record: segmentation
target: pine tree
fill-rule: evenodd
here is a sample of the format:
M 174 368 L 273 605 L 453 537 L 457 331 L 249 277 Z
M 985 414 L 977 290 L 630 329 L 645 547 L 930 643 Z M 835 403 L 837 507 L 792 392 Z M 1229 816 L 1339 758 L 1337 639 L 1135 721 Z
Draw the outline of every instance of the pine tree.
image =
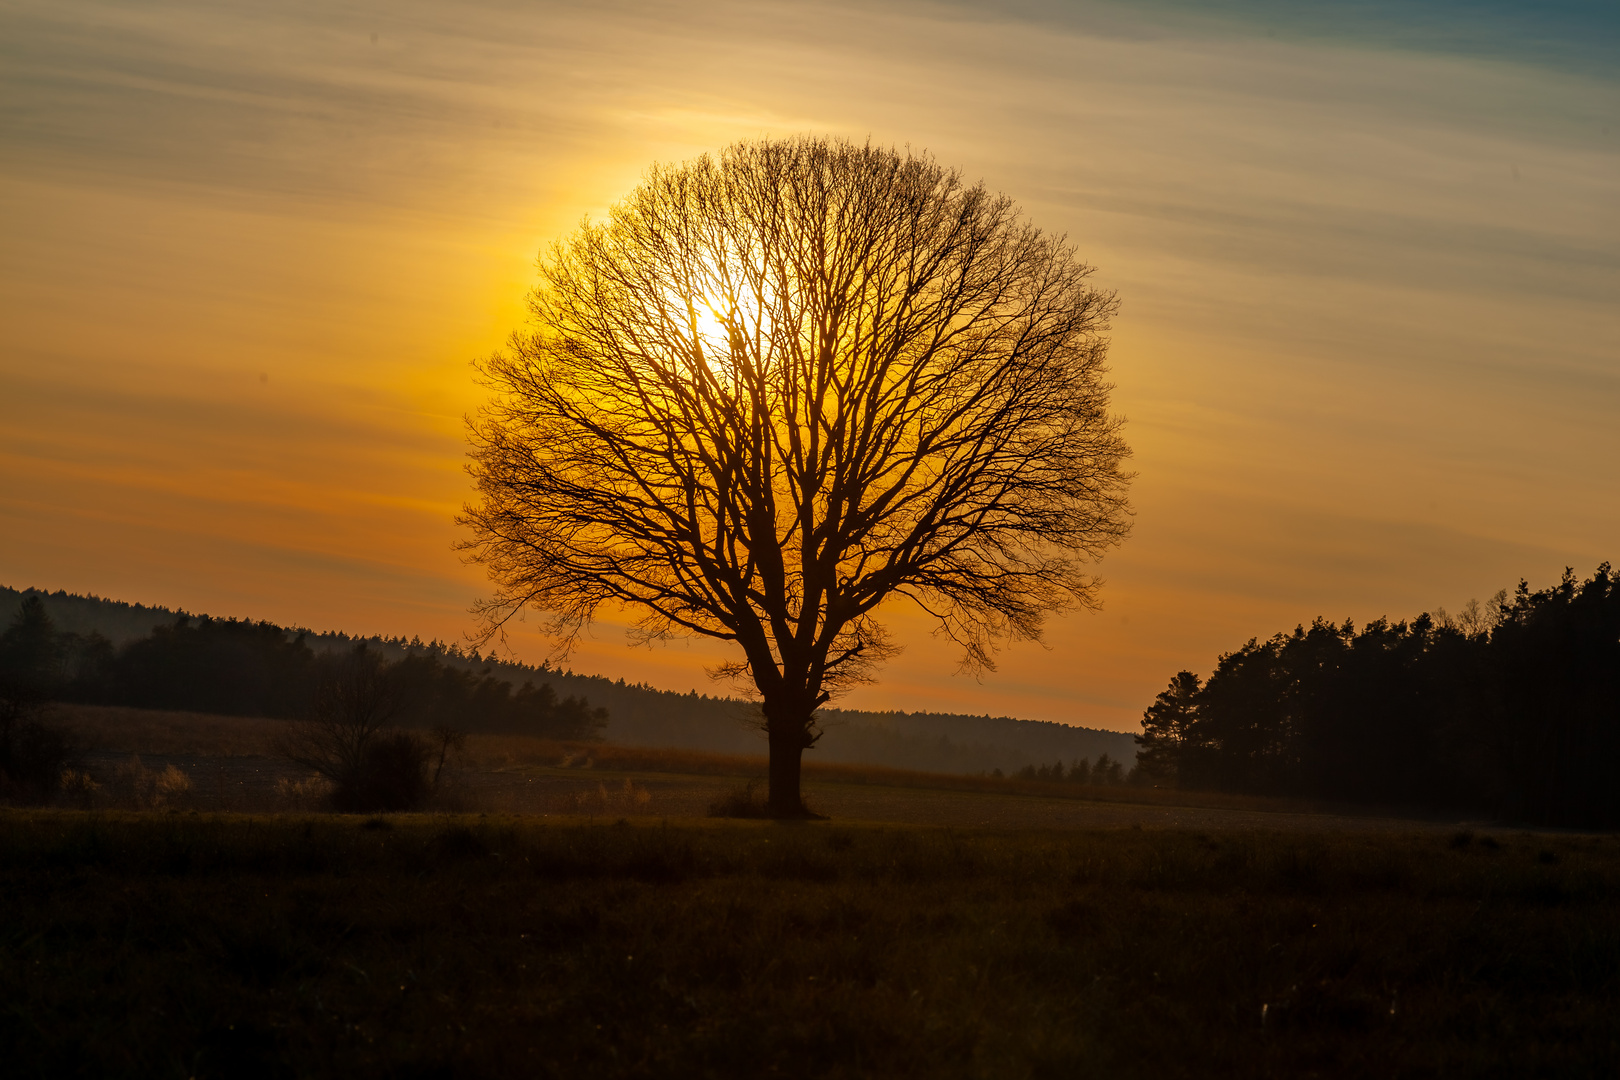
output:
M 1197 675 L 1185 670 L 1178 673 L 1144 713 L 1142 734 L 1135 737 L 1138 745 L 1137 765 L 1149 779 L 1172 782 L 1177 778 L 1180 753 L 1190 727 L 1196 719 L 1200 684 Z

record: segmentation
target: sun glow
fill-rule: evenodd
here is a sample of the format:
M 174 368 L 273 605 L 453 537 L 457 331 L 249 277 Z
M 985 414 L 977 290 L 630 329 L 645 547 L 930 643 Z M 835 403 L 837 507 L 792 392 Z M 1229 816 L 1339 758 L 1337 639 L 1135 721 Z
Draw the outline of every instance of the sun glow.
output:
M 671 321 L 677 328 L 676 350 L 695 368 L 701 366 L 729 381 L 739 375 L 739 363 L 752 353 L 756 363 L 765 361 L 773 331 L 772 299 L 738 264 L 722 255 L 703 259 L 698 268 L 686 275 L 684 285 L 665 294 Z
M 732 347 L 731 334 L 726 322 L 707 299 L 697 295 L 692 301 L 689 317 L 690 328 L 700 345 L 704 356 L 712 361 L 717 359 L 724 361 L 730 357 Z

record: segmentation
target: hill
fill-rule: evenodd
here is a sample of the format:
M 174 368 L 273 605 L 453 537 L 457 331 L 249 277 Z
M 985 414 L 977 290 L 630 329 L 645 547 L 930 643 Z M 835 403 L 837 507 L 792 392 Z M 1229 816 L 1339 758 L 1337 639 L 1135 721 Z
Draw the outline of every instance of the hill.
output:
M 1130 763 L 1136 752 L 1131 734 L 1014 718 L 917 712 L 826 709 L 820 714 L 824 735 L 814 752 L 815 761 L 871 764 L 938 772 L 972 773 L 1097 758 L 1103 754 Z M 739 698 L 675 692 L 568 670 L 523 664 L 420 638 L 362 638 L 343 633 L 282 628 L 289 638 L 300 635 L 317 652 L 345 649 L 362 642 L 392 658 L 429 653 L 445 663 L 512 683 L 549 684 L 560 698 L 581 697 L 610 713 L 605 738 L 628 745 L 676 747 L 727 753 L 762 753 L 765 741 L 755 726 L 757 706 Z M 25 595 L 39 594 L 58 630 L 84 635 L 98 633 L 120 647 L 145 638 L 156 628 L 195 615 L 179 610 L 67 593 L 0 587 L 0 623 L 6 623 Z

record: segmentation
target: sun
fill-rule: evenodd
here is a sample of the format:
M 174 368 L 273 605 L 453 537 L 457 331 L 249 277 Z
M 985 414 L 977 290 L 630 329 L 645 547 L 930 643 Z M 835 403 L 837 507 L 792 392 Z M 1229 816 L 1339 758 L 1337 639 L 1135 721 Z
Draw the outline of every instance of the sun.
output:
M 675 329 L 677 348 L 694 367 L 702 367 L 724 378 L 735 379 L 746 362 L 747 342 L 767 339 L 772 325 L 767 298 L 759 294 L 759 288 L 748 288 L 749 276 L 730 260 L 710 257 L 678 276 L 680 280 L 665 292 L 666 316 Z
M 728 356 L 731 350 L 731 335 L 726 323 L 714 306 L 704 297 L 695 295 L 689 315 L 690 330 L 702 344 L 705 354 L 714 358 L 722 358 Z

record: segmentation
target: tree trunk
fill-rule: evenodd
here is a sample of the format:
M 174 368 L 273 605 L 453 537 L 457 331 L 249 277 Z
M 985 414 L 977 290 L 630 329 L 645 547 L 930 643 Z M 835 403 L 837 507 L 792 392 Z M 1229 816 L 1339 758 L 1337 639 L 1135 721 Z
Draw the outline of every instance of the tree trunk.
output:
M 770 815 L 775 818 L 794 818 L 804 816 L 805 810 L 802 799 L 801 780 L 802 739 L 772 737 L 769 742 L 769 783 L 768 806 Z
M 799 818 L 811 816 L 803 802 L 801 788 L 801 767 L 803 751 L 813 744 L 810 732 L 813 709 L 802 708 L 793 702 L 774 702 L 767 698 L 763 705 L 766 720 L 769 748 L 769 776 L 768 810 L 773 818 Z

